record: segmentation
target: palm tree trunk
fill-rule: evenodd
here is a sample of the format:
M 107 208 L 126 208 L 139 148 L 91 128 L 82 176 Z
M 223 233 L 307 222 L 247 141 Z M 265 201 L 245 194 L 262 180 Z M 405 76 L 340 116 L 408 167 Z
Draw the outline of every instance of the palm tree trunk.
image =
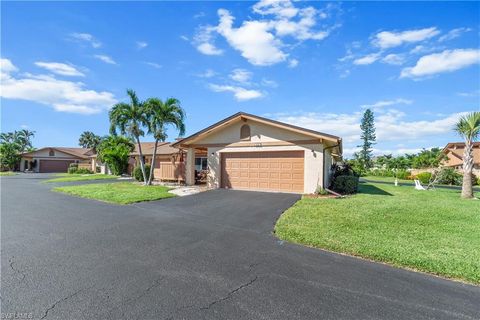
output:
M 156 138 L 155 142 L 152 159 L 151 165 L 149 178 L 148 181 L 148 185 L 151 185 L 152 183 L 154 169 L 155 163 L 155 161 L 157 149 L 158 140 Z
M 473 198 L 473 194 L 472 177 L 473 166 L 472 141 L 466 140 L 463 158 L 463 174 L 462 195 L 461 193 L 462 198 L 469 199 Z
M 145 168 L 145 167 L 142 150 L 141 148 L 141 144 L 138 136 L 136 136 L 136 138 L 138 146 L 139 151 L 140 163 L 141 168 L 144 180 L 144 183 L 146 186 L 147 182 Z

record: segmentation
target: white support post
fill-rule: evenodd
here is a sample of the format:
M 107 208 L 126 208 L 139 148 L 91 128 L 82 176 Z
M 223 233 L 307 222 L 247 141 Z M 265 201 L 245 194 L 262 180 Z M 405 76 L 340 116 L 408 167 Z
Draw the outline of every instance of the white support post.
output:
M 194 185 L 195 183 L 195 152 L 193 148 L 188 148 L 186 157 L 185 168 L 186 178 L 185 176 L 186 181 L 185 181 L 187 185 Z

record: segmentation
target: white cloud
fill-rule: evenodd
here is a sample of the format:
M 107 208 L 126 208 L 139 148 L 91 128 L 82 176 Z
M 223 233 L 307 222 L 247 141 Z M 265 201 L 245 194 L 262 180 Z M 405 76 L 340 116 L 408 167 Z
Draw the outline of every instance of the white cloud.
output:
M 261 86 L 262 85 L 266 87 L 274 88 L 278 87 L 278 83 L 276 81 L 264 78 L 263 78 L 261 82 Z
M 405 56 L 401 54 L 387 54 L 382 60 L 382 62 L 392 65 L 400 65 L 404 63 L 405 61 Z
M 376 46 L 385 49 L 399 46 L 406 43 L 413 43 L 423 41 L 431 38 L 439 34 L 441 32 L 435 27 L 431 27 L 429 28 L 419 29 L 413 30 L 409 30 L 401 32 L 383 31 L 376 34 L 371 42 Z
M 183 35 L 181 35 L 180 38 L 185 41 L 189 41 L 190 40 L 187 36 Z
M 384 100 L 378 101 L 372 104 L 365 104 L 360 107 L 364 109 L 369 108 L 376 110 L 377 110 L 383 107 L 388 106 L 402 104 L 406 104 L 408 105 L 413 103 L 413 101 L 411 100 L 400 98 L 396 98 L 398 99 L 390 100 Z
M 214 35 L 216 31 L 216 27 L 208 26 L 202 26 L 198 28 L 198 29 L 194 37 L 193 43 L 195 44 L 198 51 L 206 55 L 222 55 L 224 50 L 219 49 L 213 44 L 214 40 Z
M 14 99 L 30 101 L 50 106 L 56 111 L 85 114 L 95 114 L 107 109 L 117 102 L 113 94 L 105 91 L 100 92 L 85 88 L 85 83 L 61 80 L 49 75 L 33 75 L 29 74 L 20 76 L 16 76 L 12 73 L 17 72 L 18 68 L 12 68 L 13 64 L 7 59 L 2 59 L 2 65 L 10 66 L 7 68 L 2 68 L 2 89 L 0 93 L 3 99 Z
M 246 89 L 238 86 L 224 85 L 210 84 L 209 87 L 212 91 L 217 92 L 231 92 L 233 93 L 236 100 L 241 101 L 245 101 L 253 99 L 261 98 L 265 95 L 260 91 L 251 89 Z
M 251 19 L 242 21 L 238 27 L 234 27 L 234 17 L 227 9 L 218 9 L 219 22 L 217 26 L 203 26 L 198 29 L 195 36 L 194 44 L 201 53 L 213 55 L 220 55 L 223 51 L 215 46 L 214 39 L 217 34 L 223 36 L 229 45 L 236 50 L 253 65 L 266 66 L 286 61 L 289 55 L 287 51 L 295 46 L 287 44 L 287 40 L 295 39 L 296 43 L 307 40 L 321 40 L 328 36 L 331 31 L 338 26 L 328 27 L 322 26 L 324 30 L 316 30 L 317 20 L 328 17 L 327 11 L 332 11 L 332 6 L 328 5 L 326 10 L 322 11 L 310 6 L 302 8 L 295 7 L 292 1 L 261 0 L 252 7 L 253 13 L 261 15 L 262 19 Z M 291 66 L 296 65 L 296 59 L 288 60 Z
M 154 68 L 158 69 L 162 68 L 162 65 L 159 64 L 154 62 L 149 62 L 148 61 L 144 62 L 144 63 Z
M 214 70 L 210 69 L 206 69 L 204 72 L 196 75 L 197 76 L 201 78 L 210 78 L 214 77 L 217 73 Z
M 23 124 L 19 126 L 23 129 L 29 129 L 29 125 Z
M 89 44 L 94 48 L 98 48 L 102 46 L 102 43 L 96 39 L 93 35 L 86 33 L 71 33 L 70 36 L 71 39 L 77 41 L 85 42 Z
M 454 39 L 460 37 L 463 33 L 471 31 L 473 29 L 463 27 L 462 28 L 458 28 L 450 30 L 448 33 L 440 37 L 439 37 L 438 41 L 441 42 L 442 42 Z
M 94 55 L 95 58 L 104 62 L 108 64 L 116 64 L 116 63 L 111 57 L 106 55 L 102 55 L 98 54 L 99 55 Z
M 55 62 L 45 62 L 40 61 L 34 63 L 39 67 L 43 68 L 56 74 L 67 76 L 79 76 L 83 77 L 86 76 L 75 67 L 75 66 L 67 64 Z
M 248 84 L 251 79 L 253 74 L 250 71 L 243 69 L 238 68 L 233 70 L 229 76 L 231 79 L 237 82 L 245 84 Z
M 404 77 L 416 78 L 435 75 L 439 73 L 450 72 L 458 70 L 480 62 L 480 49 L 455 49 L 453 50 L 446 50 L 440 53 L 437 53 L 424 56 L 419 59 L 414 67 L 404 68 L 401 72 L 401 76 L 399 77 L 406 78 Z
M 360 58 L 355 59 L 353 62 L 356 65 L 368 65 L 373 63 L 380 59 L 380 53 L 372 53 Z
M 475 91 L 465 92 L 460 92 L 456 94 L 462 97 L 476 97 L 480 96 L 480 90 L 473 90 Z
M 6 75 L 10 73 L 18 71 L 18 68 L 8 59 L 4 58 L 0 58 L 0 71 L 2 75 L 4 74 Z
M 136 43 L 137 49 L 141 50 L 142 49 L 143 49 L 148 46 L 148 43 L 144 41 L 137 41 Z
M 297 59 L 290 59 L 288 63 L 288 67 L 290 68 L 294 68 L 298 66 L 299 62 Z

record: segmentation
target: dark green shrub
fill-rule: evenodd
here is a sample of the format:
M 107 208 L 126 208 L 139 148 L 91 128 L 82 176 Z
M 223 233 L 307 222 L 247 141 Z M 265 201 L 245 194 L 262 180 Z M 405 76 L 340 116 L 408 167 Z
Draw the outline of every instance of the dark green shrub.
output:
M 357 176 L 349 175 L 340 175 L 342 176 L 338 176 L 333 180 L 332 185 L 332 189 L 337 192 L 341 194 L 353 194 L 357 192 L 358 190 L 358 185 L 359 179 Z
M 443 184 L 460 186 L 462 183 L 462 179 L 463 179 L 462 175 L 452 168 L 443 168 L 438 174 L 438 183 Z
M 424 184 L 428 184 L 429 183 L 432 176 L 433 175 L 429 172 L 422 172 L 417 175 L 417 179 L 421 181 L 420 182 Z
M 84 168 L 78 168 L 75 173 L 80 174 L 93 174 L 93 173 L 90 169 Z
M 480 185 L 480 177 L 478 177 L 477 181 L 477 185 Z
M 67 172 L 70 174 L 74 174 L 77 173 L 78 168 L 75 166 L 71 166 L 69 167 Z
M 398 170 L 396 174 L 396 177 L 399 179 L 406 180 L 410 174 L 408 171 L 404 170 Z
M 143 179 L 143 175 L 140 166 L 136 166 L 133 171 L 133 174 L 132 174 L 135 180 L 142 182 L 144 181 Z M 146 164 L 145 167 L 146 174 L 146 178 L 149 179 L 150 171 L 150 165 Z
M 78 163 L 70 163 L 69 166 L 69 168 L 78 168 Z

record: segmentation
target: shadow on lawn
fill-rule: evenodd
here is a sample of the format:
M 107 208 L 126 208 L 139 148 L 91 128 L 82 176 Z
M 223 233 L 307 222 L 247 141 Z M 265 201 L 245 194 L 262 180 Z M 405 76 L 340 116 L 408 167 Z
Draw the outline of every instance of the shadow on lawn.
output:
M 394 195 L 373 185 L 368 184 L 360 183 L 359 188 L 359 193 L 367 194 L 378 195 L 392 196 Z

